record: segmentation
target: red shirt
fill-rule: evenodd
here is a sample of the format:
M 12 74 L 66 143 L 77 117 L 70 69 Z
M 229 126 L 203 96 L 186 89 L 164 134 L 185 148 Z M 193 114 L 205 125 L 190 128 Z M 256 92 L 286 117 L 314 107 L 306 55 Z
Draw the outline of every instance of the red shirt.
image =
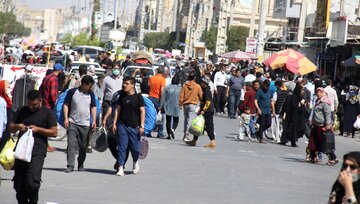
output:
M 51 74 L 50 74 L 44 78 L 40 87 L 40 92 L 42 96 L 43 100 L 43 105 L 44 105 L 48 108 L 54 110 L 58 94 L 58 80 L 57 76 L 53 73 Z
M 254 101 L 255 101 L 256 92 L 255 90 L 251 88 L 252 89 L 247 90 L 244 96 L 244 102 L 241 104 L 240 109 L 244 109 L 245 107 L 249 107 L 250 109 L 250 114 L 254 114 L 256 113 L 256 109 Z

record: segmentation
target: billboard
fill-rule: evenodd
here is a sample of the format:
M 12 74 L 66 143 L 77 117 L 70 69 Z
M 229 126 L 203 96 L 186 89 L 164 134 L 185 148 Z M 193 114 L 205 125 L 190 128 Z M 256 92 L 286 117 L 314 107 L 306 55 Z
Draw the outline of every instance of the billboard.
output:
M 274 2 L 274 6 L 273 17 L 276 18 L 283 18 L 285 17 L 286 9 L 286 0 L 275 0 Z
M 298 4 L 293 1 L 295 0 L 287 0 L 286 3 L 286 17 L 289 18 L 298 18 L 300 17 L 301 5 L 302 4 Z

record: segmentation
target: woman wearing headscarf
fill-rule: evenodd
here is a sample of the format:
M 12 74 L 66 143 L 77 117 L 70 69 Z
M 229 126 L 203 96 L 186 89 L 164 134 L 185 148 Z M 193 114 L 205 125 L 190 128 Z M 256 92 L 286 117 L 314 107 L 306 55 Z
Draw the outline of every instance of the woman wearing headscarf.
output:
M 317 157 L 316 152 L 321 152 L 322 137 L 324 132 L 331 130 L 332 126 L 330 102 L 328 98 L 326 93 L 322 87 L 316 88 L 316 94 L 317 98 L 313 109 L 311 117 L 310 117 L 313 128 L 310 134 L 308 148 L 310 151 L 309 161 L 312 163 L 317 163 L 318 161 Z M 339 162 L 333 150 L 332 152 L 327 153 L 329 159 L 327 164 L 332 166 Z
M 0 140 L 0 153 L 2 149 L 5 146 L 6 142 L 10 137 L 9 125 L 11 120 L 11 115 L 12 101 L 9 95 L 10 95 L 10 85 L 7 81 L 3 80 L 1 80 L 0 83 L 0 97 L 5 100 L 6 104 L 6 110 L 7 124 L 3 135 Z
M 360 152 L 351 152 L 344 155 L 342 167 L 339 175 L 331 190 L 330 198 L 328 203 L 333 204 L 357 204 L 360 199 L 360 179 L 359 181 L 360 173 Z
M 304 97 L 304 87 L 299 83 L 298 83 L 295 88 L 293 92 L 293 94 L 288 96 L 284 105 L 285 105 L 285 120 L 286 128 L 284 134 L 282 134 L 281 140 L 280 144 L 284 145 L 289 141 L 291 142 L 291 146 L 293 147 L 297 147 L 296 143 L 298 140 L 298 138 L 302 137 L 304 133 L 305 128 L 306 114 L 306 103 Z
M 343 132 L 346 133 L 345 137 L 350 137 L 350 134 L 352 134 L 352 138 L 354 138 L 355 132 L 353 125 L 358 117 L 360 117 L 359 89 L 357 86 L 351 85 L 346 93 L 345 94 L 346 88 L 341 94 L 345 100 L 344 107 L 343 129 Z

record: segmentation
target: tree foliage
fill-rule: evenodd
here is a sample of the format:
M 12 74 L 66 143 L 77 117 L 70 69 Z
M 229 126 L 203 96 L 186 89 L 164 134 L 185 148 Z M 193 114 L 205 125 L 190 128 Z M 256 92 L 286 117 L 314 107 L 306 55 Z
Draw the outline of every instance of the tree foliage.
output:
M 156 48 L 169 49 L 170 33 L 165 32 L 161 32 L 157 33 L 153 32 L 154 33 L 145 33 L 143 41 L 145 46 L 150 48 Z
M 71 43 L 72 46 L 78 46 L 85 45 L 94 46 L 98 46 L 102 47 L 104 45 L 99 41 L 101 40 L 94 38 L 96 39 L 91 39 L 91 36 L 88 36 L 88 34 L 83 32 L 73 37 L 70 33 L 64 35 L 60 40 L 60 42 L 67 43 Z
M 205 30 L 203 33 L 201 37 L 201 41 L 205 42 L 206 48 L 211 51 L 214 52 L 215 52 L 216 48 L 217 32 L 217 28 L 213 26 L 211 26 L 209 30 Z
M 16 17 L 14 14 L 10 13 L 6 13 L 0 12 L 0 34 L 6 34 L 10 36 L 20 36 L 18 37 L 29 36 L 31 33 L 31 28 L 27 28 L 22 24 L 16 21 Z
M 249 33 L 249 28 L 244 26 L 231 26 L 227 33 L 227 39 L 226 44 L 229 52 L 230 51 L 234 51 L 238 50 L 245 51 L 246 47 L 246 38 L 248 37 Z

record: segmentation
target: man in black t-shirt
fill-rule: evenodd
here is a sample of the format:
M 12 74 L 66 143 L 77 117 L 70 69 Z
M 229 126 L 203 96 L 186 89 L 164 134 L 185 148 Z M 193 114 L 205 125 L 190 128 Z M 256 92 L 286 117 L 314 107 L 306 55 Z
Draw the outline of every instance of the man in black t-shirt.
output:
M 42 99 L 38 90 L 30 90 L 27 95 L 28 100 L 27 105 L 16 112 L 10 125 L 10 128 L 12 132 L 20 131 L 19 138 L 30 128 L 32 129 L 34 140 L 34 144 L 30 163 L 16 159 L 14 167 L 15 173 L 13 181 L 14 181 L 14 187 L 18 203 L 37 203 L 38 199 L 38 194 L 40 186 L 42 170 L 47 151 L 47 137 L 57 137 L 57 120 L 54 112 L 42 105 Z
M 138 160 L 140 152 L 140 136 L 144 134 L 145 110 L 145 105 L 143 97 L 135 91 L 135 77 L 125 77 L 123 80 L 122 90 L 124 94 L 120 94 L 117 104 L 117 106 L 114 117 L 113 126 L 113 133 L 118 132 L 119 141 L 118 148 L 118 160 L 119 166 L 117 174 L 119 176 L 124 176 L 124 168 L 126 153 L 127 148 L 129 147 L 133 158 L 133 173 L 138 175 L 139 171 L 139 165 Z

